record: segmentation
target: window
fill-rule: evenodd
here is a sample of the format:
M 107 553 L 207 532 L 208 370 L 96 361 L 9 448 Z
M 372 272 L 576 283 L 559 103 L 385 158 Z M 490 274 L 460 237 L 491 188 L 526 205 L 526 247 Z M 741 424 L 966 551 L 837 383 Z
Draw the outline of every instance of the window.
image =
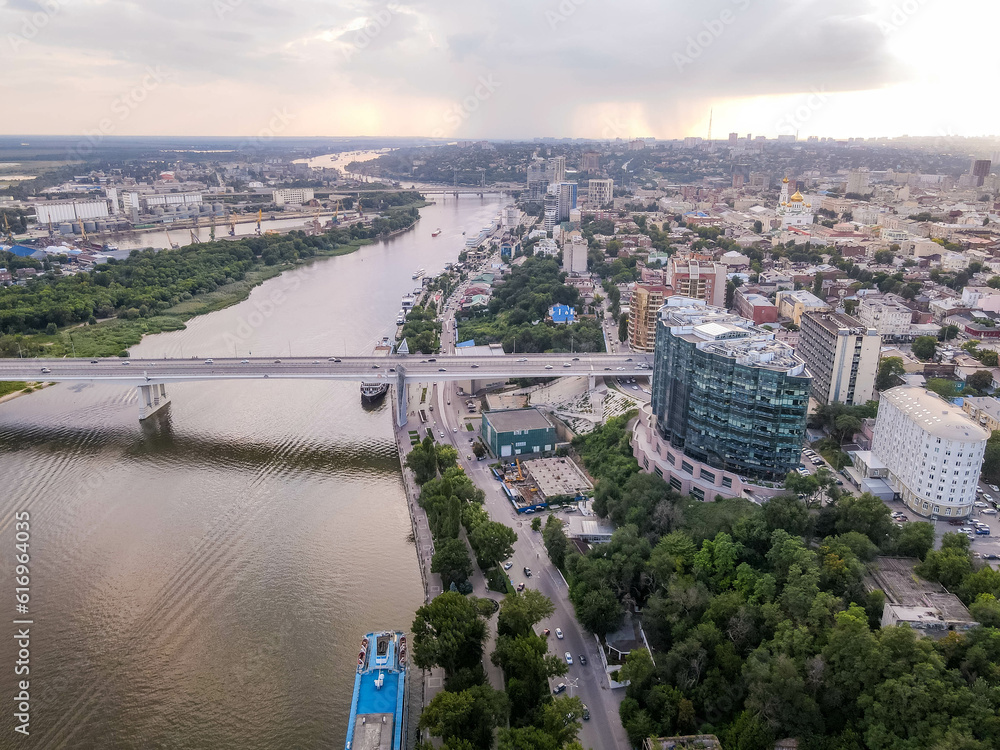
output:
M 671 487 L 675 490 L 680 491 L 682 490 L 682 485 L 681 481 L 677 478 L 673 476 L 670 477 L 669 483 Z
M 661 478 L 663 478 L 663 470 L 658 466 L 654 466 L 654 473 L 660 477 Z
M 672 454 L 668 453 L 667 455 L 667 459 L 668 461 L 671 465 L 675 465 L 675 460 L 676 462 L 675 456 Z
M 730 488 L 732 487 L 733 481 L 731 477 L 724 476 L 722 479 L 722 483 L 723 487 Z
M 690 492 L 691 496 L 697 500 L 701 501 L 705 501 L 705 495 L 704 491 L 696 487 L 692 487 Z
M 714 483 L 717 480 L 714 474 L 704 469 L 700 469 L 700 478 L 705 479 Z
M 644 456 L 643 459 L 643 464 L 644 468 L 648 470 L 649 466 L 648 458 Z
M 693 473 L 693 465 L 686 461 L 682 461 L 681 468 L 685 471 L 689 473 Z

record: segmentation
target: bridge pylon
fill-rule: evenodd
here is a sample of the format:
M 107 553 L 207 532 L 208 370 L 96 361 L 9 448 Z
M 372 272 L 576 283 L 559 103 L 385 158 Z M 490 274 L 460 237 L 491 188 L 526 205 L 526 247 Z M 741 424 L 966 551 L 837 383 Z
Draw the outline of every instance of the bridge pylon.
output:
M 396 382 L 395 386 L 396 396 L 397 426 L 402 427 L 406 425 L 408 420 L 408 405 L 405 367 L 401 365 L 396 365 Z
M 170 403 L 164 384 L 153 384 L 149 385 L 141 385 L 137 386 L 139 401 L 139 420 L 141 421 L 151 416 L 165 406 Z

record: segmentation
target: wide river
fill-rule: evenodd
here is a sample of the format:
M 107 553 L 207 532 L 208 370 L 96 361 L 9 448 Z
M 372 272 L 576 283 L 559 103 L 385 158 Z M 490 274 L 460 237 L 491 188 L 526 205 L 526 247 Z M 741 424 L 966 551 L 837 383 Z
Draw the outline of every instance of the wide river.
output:
M 0 404 L 0 598 L 6 626 L 0 627 L 0 748 L 189 748 L 249 750 L 343 747 L 359 642 L 365 632 L 378 628 L 408 629 L 423 596 L 392 430 L 390 404 L 363 409 L 357 383 L 259 381 L 169 385 L 169 410 L 140 425 L 135 391 L 106 385 L 60 385 Z M 500 211 L 497 197 L 452 199 L 425 208 L 415 230 L 343 257 L 324 259 L 270 280 L 239 305 L 190 321 L 185 331 L 151 336 L 132 349 L 133 356 L 329 355 L 369 353 L 377 338 L 392 333 L 401 297 L 417 285 L 410 277 L 418 267 L 437 274 L 464 247 L 463 231 L 476 231 Z M 15 660 L 14 591 L 15 518 L 15 511 L 30 511 L 30 739 L 14 733 Z

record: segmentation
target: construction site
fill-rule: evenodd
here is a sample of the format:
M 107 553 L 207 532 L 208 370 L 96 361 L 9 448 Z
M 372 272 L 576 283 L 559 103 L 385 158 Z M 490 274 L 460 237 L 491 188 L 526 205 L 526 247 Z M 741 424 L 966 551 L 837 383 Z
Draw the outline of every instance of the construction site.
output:
M 582 500 L 592 492 L 593 485 L 571 459 L 566 457 L 540 458 L 523 461 L 516 457 L 513 462 L 496 464 L 493 468 L 494 477 L 502 482 L 504 491 L 517 513 L 532 513 L 557 504 L 561 505 Z

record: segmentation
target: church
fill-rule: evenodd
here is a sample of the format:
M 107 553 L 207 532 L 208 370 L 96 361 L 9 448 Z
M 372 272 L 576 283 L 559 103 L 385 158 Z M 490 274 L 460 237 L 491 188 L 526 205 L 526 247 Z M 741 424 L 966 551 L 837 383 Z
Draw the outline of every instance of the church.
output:
M 789 197 L 789 181 L 787 177 L 782 180 L 782 189 L 778 207 L 776 211 L 780 224 L 780 229 L 786 229 L 790 227 L 806 227 L 813 224 L 814 218 L 810 203 L 806 203 L 801 193 L 797 191 Z

